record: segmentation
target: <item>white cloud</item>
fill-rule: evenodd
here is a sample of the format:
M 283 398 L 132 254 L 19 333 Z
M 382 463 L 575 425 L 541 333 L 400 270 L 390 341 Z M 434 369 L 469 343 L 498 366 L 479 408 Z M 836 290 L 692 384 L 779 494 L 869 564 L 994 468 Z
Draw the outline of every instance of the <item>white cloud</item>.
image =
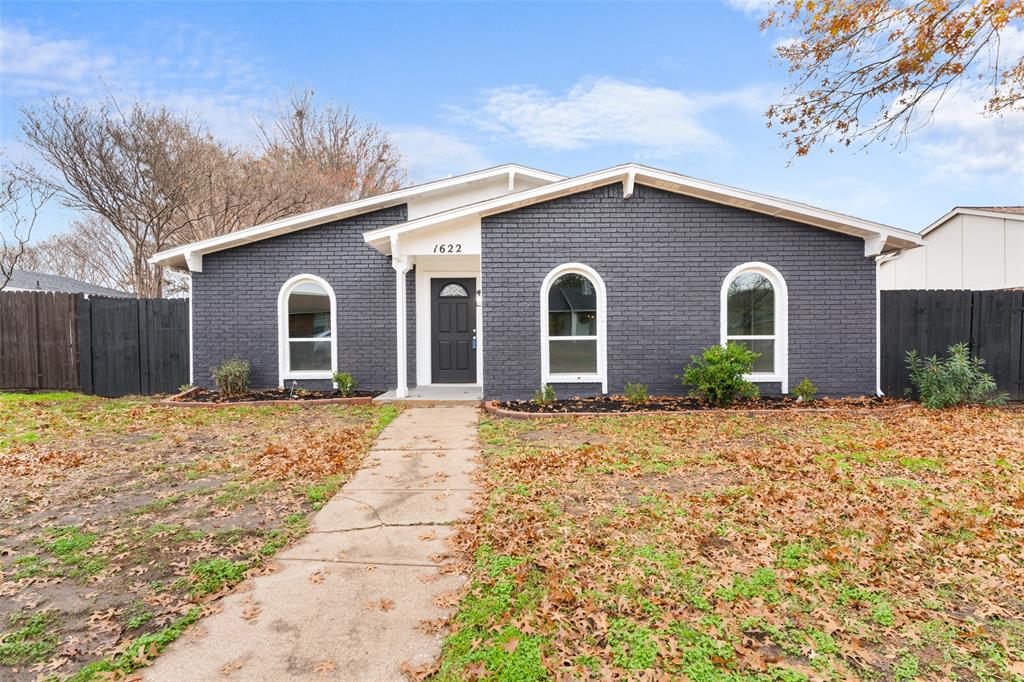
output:
M 484 168 L 493 164 L 477 146 L 458 138 L 454 134 L 423 127 L 400 127 L 392 130 L 392 137 L 406 158 L 411 181 L 421 183 Z
M 942 181 L 971 179 L 976 180 L 994 176 L 1021 175 L 1024 171 L 1024 111 L 1008 111 L 998 116 L 984 115 L 985 92 L 974 88 L 963 88 L 957 91 L 948 92 L 937 105 L 930 121 L 916 131 L 919 138 L 910 140 L 911 147 L 923 162 L 930 166 L 929 179 Z M 930 101 L 922 111 L 930 109 Z
M 141 101 L 164 105 L 193 116 L 226 141 L 239 143 L 251 141 L 254 134 L 252 120 L 257 108 L 267 104 L 271 86 L 257 75 L 251 61 L 240 56 L 241 49 L 231 43 L 230 37 L 215 36 L 204 30 L 182 25 L 162 25 L 146 31 L 151 41 L 142 47 L 112 49 L 94 40 L 38 33 L 19 26 L 0 27 L 0 84 L 5 96 L 28 102 L 53 94 L 66 94 L 87 100 L 101 98 L 108 90 L 122 103 Z
M 484 92 L 479 104 L 473 109 L 451 108 L 457 119 L 471 124 L 481 131 L 511 138 L 532 147 L 556 151 L 577 150 L 600 146 L 624 145 L 658 157 L 672 157 L 687 154 L 716 155 L 727 154 L 730 150 L 728 143 L 711 130 L 705 121 L 713 112 L 728 109 L 760 112 L 764 103 L 762 91 L 755 88 L 714 93 L 693 93 L 632 83 L 610 78 L 581 80 L 563 95 L 556 95 L 534 86 L 514 86 L 495 88 Z
M 86 41 L 44 37 L 33 34 L 24 28 L 0 26 L 0 77 L 19 90 L 29 90 L 54 87 L 63 84 L 76 84 L 95 72 L 112 68 L 115 62 L 110 56 L 96 52 Z
M 733 8 L 748 14 L 762 17 L 767 15 L 773 9 L 778 5 L 778 0 L 725 0 L 725 4 Z

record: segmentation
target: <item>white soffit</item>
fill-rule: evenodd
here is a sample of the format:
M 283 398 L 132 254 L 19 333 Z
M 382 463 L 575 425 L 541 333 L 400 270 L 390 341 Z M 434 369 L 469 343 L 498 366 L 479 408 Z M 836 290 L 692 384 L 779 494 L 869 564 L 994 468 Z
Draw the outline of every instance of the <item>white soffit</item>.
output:
M 923 239 L 916 233 L 791 201 L 635 164 L 627 164 L 555 182 L 536 188 L 507 195 L 364 233 L 365 241 L 384 253 L 389 253 L 392 236 L 470 216 L 482 217 L 504 212 L 619 182 L 623 182 L 625 199 L 632 195 L 633 184 L 637 183 L 722 204 L 729 205 L 866 239 L 865 255 L 876 255 L 883 249 L 896 250 L 923 245 Z

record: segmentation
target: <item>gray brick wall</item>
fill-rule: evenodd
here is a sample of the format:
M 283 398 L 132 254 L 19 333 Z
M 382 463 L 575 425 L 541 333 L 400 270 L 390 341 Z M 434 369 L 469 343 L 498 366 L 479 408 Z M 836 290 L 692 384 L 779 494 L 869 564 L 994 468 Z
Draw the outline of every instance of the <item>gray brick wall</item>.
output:
M 484 218 L 482 228 L 483 321 L 485 338 L 484 387 L 486 398 L 527 398 L 540 383 L 540 287 L 547 272 L 564 263 L 581 262 L 597 270 L 607 286 L 609 392 L 620 392 L 625 382 L 647 382 L 655 393 L 684 392 L 675 378 L 692 354 L 720 340 L 720 291 L 723 280 L 737 264 L 759 260 L 777 268 L 786 280 L 789 296 L 789 374 L 791 387 L 807 375 L 825 395 L 873 394 L 875 389 L 875 265 L 863 255 L 863 240 L 800 224 L 639 185 L 631 199 L 623 200 L 621 183 Z M 558 385 L 560 395 L 593 393 L 600 386 Z M 760 385 L 764 394 L 778 393 L 779 385 Z
M 362 232 L 404 221 L 407 214 L 405 204 L 204 256 L 203 273 L 192 273 L 194 381 L 201 386 L 212 386 L 209 368 L 236 355 L 253 363 L 253 387 L 270 387 L 278 385 L 278 357 L 277 300 L 281 285 L 299 273 L 317 275 L 331 284 L 337 301 L 338 369 L 352 372 L 364 389 L 386 391 L 396 385 L 395 338 L 395 276 L 389 259 L 364 243 Z M 409 378 L 415 379 L 415 329 L 414 272 L 407 275 Z M 329 387 L 329 382 L 303 382 L 311 388 Z

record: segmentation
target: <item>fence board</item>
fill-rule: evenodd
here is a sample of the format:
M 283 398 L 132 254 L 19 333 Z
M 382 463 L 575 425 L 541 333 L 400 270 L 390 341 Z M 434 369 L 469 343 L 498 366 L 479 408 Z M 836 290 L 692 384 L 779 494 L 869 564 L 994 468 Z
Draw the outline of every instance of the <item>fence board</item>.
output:
M 972 327 L 972 347 L 977 355 L 986 360 L 986 368 L 995 378 L 1000 390 L 1006 392 L 1012 399 L 1024 399 L 1021 371 L 1022 360 L 1021 333 L 1022 311 L 1024 307 L 1024 292 L 1016 291 L 974 291 L 974 323 Z
M 967 342 L 971 352 L 985 360 L 987 369 L 995 378 L 999 387 L 1015 400 L 1024 400 L 1022 324 L 1024 317 L 1024 292 L 999 291 L 906 290 L 902 291 L 883 291 L 881 298 L 882 389 L 886 394 L 899 397 L 905 395 L 910 385 L 904 357 L 909 350 L 916 349 L 921 356 L 945 355 L 950 345 Z
M 188 381 L 188 300 L 143 300 L 34 292 L 0 292 L 0 389 L 70 389 L 107 396 L 172 392 Z

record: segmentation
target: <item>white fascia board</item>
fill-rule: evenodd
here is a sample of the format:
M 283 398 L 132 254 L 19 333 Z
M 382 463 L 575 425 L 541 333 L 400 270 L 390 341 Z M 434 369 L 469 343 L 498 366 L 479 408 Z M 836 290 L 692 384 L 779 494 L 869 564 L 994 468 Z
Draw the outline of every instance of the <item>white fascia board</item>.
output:
M 925 236 L 947 222 L 952 218 L 958 215 L 968 215 L 1001 219 L 1024 221 L 1024 214 L 1019 214 L 968 208 L 956 207 L 943 216 L 932 223 L 921 231 L 920 236 Z
M 175 267 L 192 267 L 193 262 L 201 265 L 202 255 L 246 244 L 328 222 L 354 216 L 374 210 L 400 204 L 417 195 L 450 189 L 466 184 L 501 176 L 525 176 L 548 182 L 564 180 L 563 176 L 515 164 L 506 164 L 484 170 L 400 189 L 396 191 L 285 218 L 159 252 L 148 259 L 149 263 Z
M 365 232 L 363 240 L 386 253 L 391 236 L 469 216 L 484 216 L 516 209 L 530 204 L 553 199 L 617 182 L 629 184 L 630 180 L 664 190 L 697 197 L 807 224 L 863 238 L 884 236 L 889 244 L 897 248 L 911 248 L 924 244 L 923 238 L 916 233 L 791 201 L 635 164 L 628 164 L 560 181 L 510 195 L 480 202 L 393 226 Z

